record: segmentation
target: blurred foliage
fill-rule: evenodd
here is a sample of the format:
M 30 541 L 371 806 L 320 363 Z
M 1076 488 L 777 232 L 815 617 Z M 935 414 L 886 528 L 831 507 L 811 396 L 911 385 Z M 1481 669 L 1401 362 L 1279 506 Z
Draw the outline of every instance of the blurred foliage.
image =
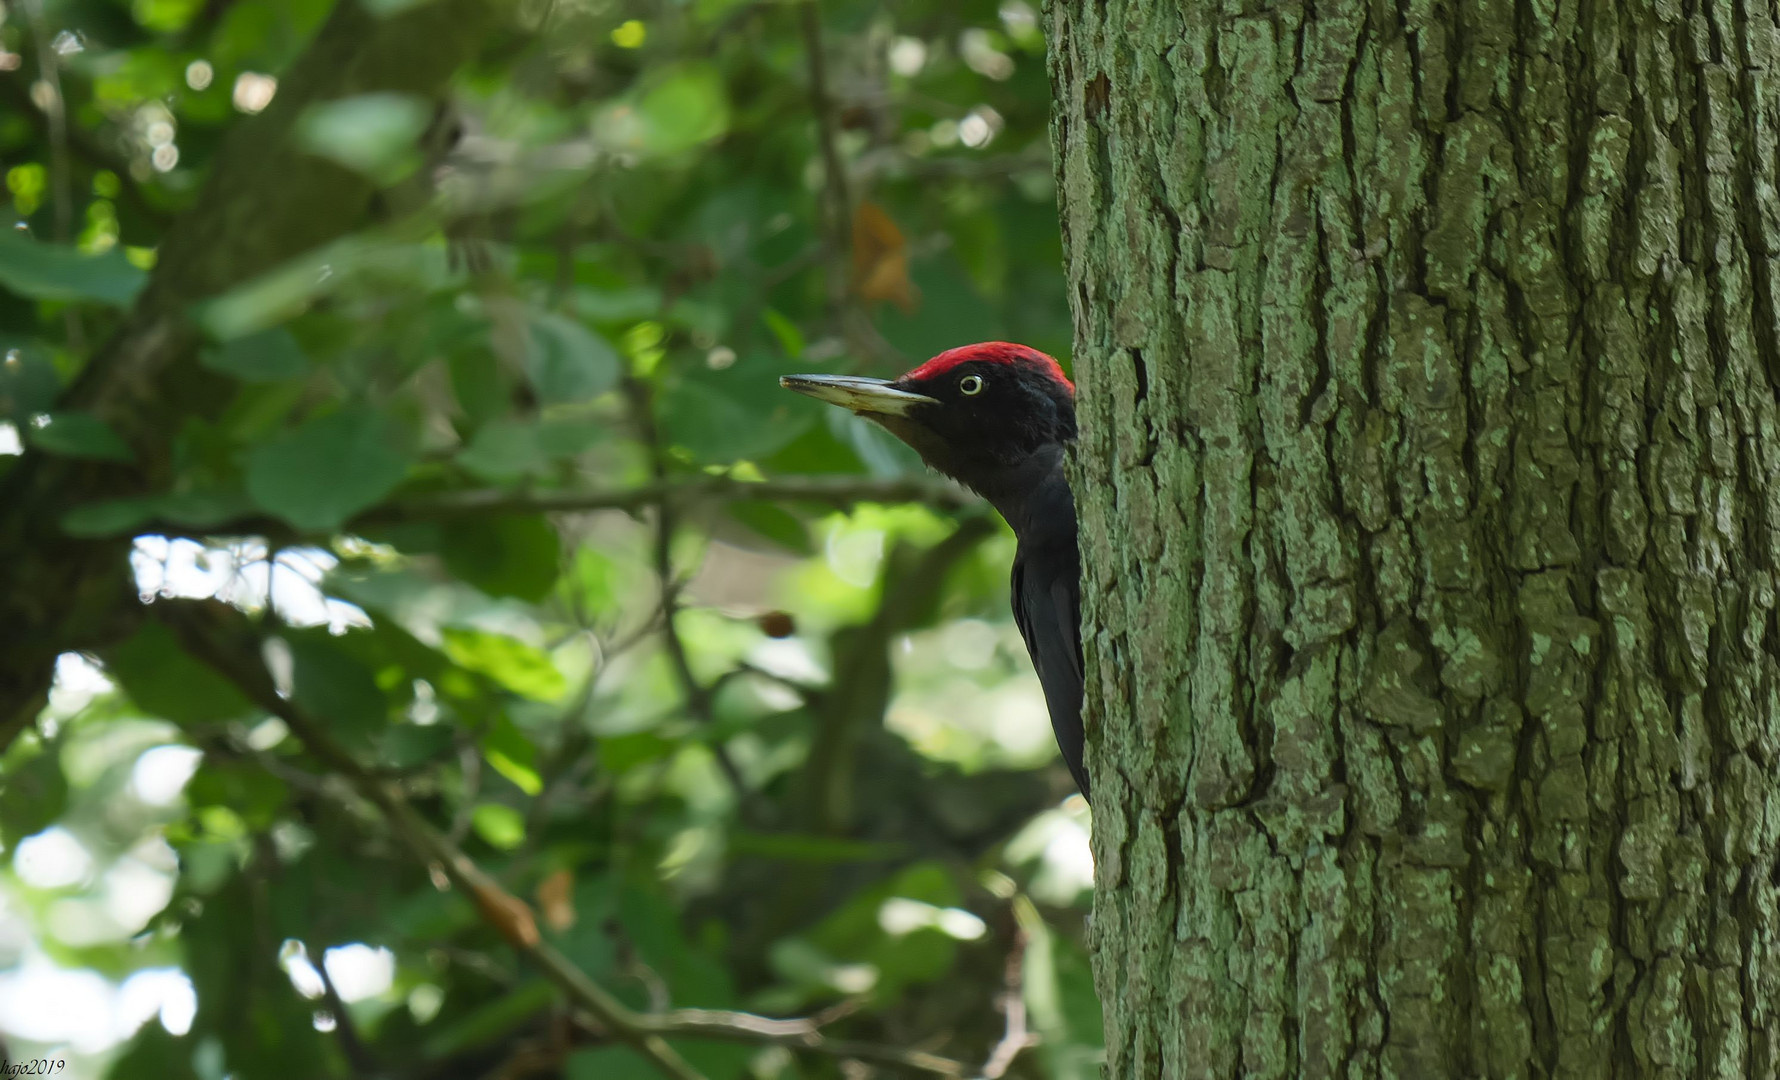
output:
M 1100 1023 L 1082 946 L 1086 814 L 1055 761 L 1043 706 L 1005 605 L 1012 537 L 978 505 L 886 503 L 875 494 L 921 473 L 911 454 L 864 422 L 778 390 L 776 376 L 795 369 L 889 374 L 957 343 L 1009 337 L 1066 356 L 1069 334 L 1046 133 L 1048 89 L 1036 12 L 1023 0 L 801 5 L 743 0 L 527 0 L 443 104 L 389 93 L 307 104 L 294 132 L 305 150 L 372 178 L 385 193 L 366 227 L 190 311 L 204 332 L 203 367 L 232 382 L 227 409 L 170 433 L 172 474 L 134 496 L 79 505 L 62 523 L 72 536 L 131 535 L 142 600 L 168 610 L 189 597 L 246 611 L 280 694 L 534 912 L 544 940 L 635 1010 L 705 1007 L 826 1018 L 825 1036 L 944 1055 L 974 1070 L 1025 1027 L 1037 1038 L 1008 1075 L 1075 1079 L 1095 1073 Z M 511 941 L 305 742 L 155 618 L 103 656 L 64 656 L 48 709 L 0 758 L 0 1027 L 10 1059 L 69 1056 L 74 1077 L 645 1077 L 651 1066 L 563 1001 Z M 0 169 L 18 229 L 0 238 L 0 475 L 28 452 L 128 462 L 131 448 L 98 417 L 55 407 L 95 347 L 117 329 L 220 144 L 282 92 L 277 81 L 329 14 L 328 0 L 6 0 L 0 31 Z M 710 1080 L 867 1075 L 890 1067 L 753 1041 L 672 1040 Z M 771 482 L 808 476 L 836 485 L 815 501 L 783 497 Z M 428 0 L 361 0 L 379 17 Z

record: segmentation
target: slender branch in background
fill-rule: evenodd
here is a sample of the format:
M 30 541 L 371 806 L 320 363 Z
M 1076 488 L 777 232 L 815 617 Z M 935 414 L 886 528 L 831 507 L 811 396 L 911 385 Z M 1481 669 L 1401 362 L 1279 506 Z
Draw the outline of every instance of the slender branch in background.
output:
M 283 721 L 311 755 L 378 808 L 415 855 L 430 868 L 437 868 L 473 901 L 483 918 L 607 1033 L 639 1052 L 671 1080 L 704 1080 L 664 1039 L 670 1036 L 782 1045 L 845 1059 L 880 1063 L 951 1078 L 969 1075 L 963 1063 L 935 1055 L 874 1044 L 830 1039 L 818 1031 L 823 1018 L 780 1020 L 739 1012 L 689 1010 L 644 1015 L 630 1009 L 542 939 L 529 907 L 508 892 L 412 807 L 398 785 L 380 780 L 333 739 L 320 720 L 279 695 L 262 659 L 260 634 L 243 614 L 218 601 L 166 600 L 154 604 L 153 613 L 175 632 L 186 650 L 236 685 L 255 705 Z
M 846 170 L 839 151 L 837 127 L 829 94 L 818 0 L 805 0 L 799 12 L 807 64 L 811 107 L 817 126 L 818 141 L 824 167 L 823 210 L 826 228 L 827 282 L 830 305 L 838 313 L 845 307 L 850 293 L 847 260 L 850 244 L 851 200 L 849 195 Z
M 312 965 L 322 983 L 324 999 L 335 1024 L 335 1034 L 343 1053 L 357 1076 L 376 1076 L 380 1071 L 376 1060 L 360 1036 L 344 1001 L 341 997 L 327 969 L 325 948 L 314 957 Z
M 981 1080 L 1001 1080 L 1021 1051 L 1038 1043 L 1039 1036 L 1028 1029 L 1024 993 L 1024 962 L 1029 936 L 1025 929 L 1017 927 L 1007 959 L 1001 1003 L 1006 1019 L 1004 1035 L 992 1050 L 979 1074 Z
M 710 727 L 715 721 L 712 690 L 701 683 L 691 668 L 688 653 L 678 628 L 679 594 L 682 585 L 673 566 L 672 546 L 676 525 L 674 500 L 664 499 L 656 503 L 653 545 L 654 566 L 660 583 L 660 605 L 663 640 L 686 700 L 686 711 L 702 724 Z M 668 481 L 667 464 L 659 429 L 655 422 L 650 390 L 639 381 L 630 380 L 626 387 L 631 405 L 632 420 L 640 440 L 648 448 L 654 480 L 658 485 Z M 750 790 L 727 748 L 720 743 L 713 743 L 710 750 L 741 804 L 747 804 Z
M 882 480 L 869 477 L 819 475 L 750 482 L 724 476 L 700 476 L 658 480 L 631 488 L 577 491 L 520 492 L 504 489 L 477 489 L 398 501 L 371 510 L 349 521 L 339 532 L 370 526 L 446 521 L 464 518 L 542 513 L 576 513 L 609 510 L 634 511 L 666 503 L 689 504 L 747 500 L 818 503 L 844 509 L 863 502 L 920 502 L 943 509 L 962 509 L 978 501 L 957 484 L 927 475 Z M 287 544 L 304 538 L 280 519 L 257 515 L 237 518 L 200 527 L 155 518 L 129 527 L 120 536 L 154 534 L 176 537 L 259 536 Z

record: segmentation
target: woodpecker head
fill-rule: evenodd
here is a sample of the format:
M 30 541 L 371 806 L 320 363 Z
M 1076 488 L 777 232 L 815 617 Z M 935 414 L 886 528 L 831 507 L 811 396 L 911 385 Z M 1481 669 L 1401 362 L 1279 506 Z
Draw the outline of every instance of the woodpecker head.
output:
M 928 465 L 994 499 L 1039 462 L 1048 470 L 1060 456 L 1061 447 L 1075 437 L 1074 387 L 1054 359 L 1034 349 L 1003 341 L 959 347 L 939 354 L 893 381 L 851 376 L 795 375 L 781 377 L 781 386 L 845 408 L 873 420 L 916 450 Z

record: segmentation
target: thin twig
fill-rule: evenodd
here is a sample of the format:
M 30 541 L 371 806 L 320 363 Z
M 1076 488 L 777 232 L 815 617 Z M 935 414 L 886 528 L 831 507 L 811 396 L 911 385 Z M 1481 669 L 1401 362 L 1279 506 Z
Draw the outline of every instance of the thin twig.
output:
M 1022 1050 L 1038 1043 L 1038 1036 L 1028 1029 L 1024 995 L 1024 960 L 1029 938 L 1025 930 L 1017 928 L 1007 957 L 1001 1003 L 1006 1019 L 1004 1035 L 992 1050 L 979 1074 L 981 1080 L 1000 1080 Z
M 325 948 L 316 956 L 312 965 L 322 983 L 324 998 L 335 1023 L 335 1034 L 343 1053 L 358 1076 L 375 1076 L 380 1071 L 374 1056 L 361 1037 L 343 999 L 340 995 L 327 969 Z
M 850 246 L 851 206 L 845 167 L 839 151 L 837 127 L 828 90 L 819 8 L 816 0 L 806 0 L 799 9 L 808 72 L 811 109 L 815 117 L 824 170 L 824 199 L 827 230 L 826 245 L 829 268 L 827 284 L 831 306 L 838 312 L 846 303 L 849 293 L 846 265 Z

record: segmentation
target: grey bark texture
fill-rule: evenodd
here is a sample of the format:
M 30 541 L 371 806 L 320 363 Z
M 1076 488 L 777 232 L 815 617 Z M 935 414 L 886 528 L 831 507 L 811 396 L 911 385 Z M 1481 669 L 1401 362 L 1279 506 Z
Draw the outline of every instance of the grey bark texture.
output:
M 1109 1077 L 1776 1077 L 1780 1072 L 1780 626 L 1780 395 L 1780 5 L 1766 0 L 1112 0 L 1052 0 L 1047 16 L 1083 435 L 1073 465 L 1082 523 L 1090 746 L 1098 884 L 1091 940 L 1107 1020 Z

